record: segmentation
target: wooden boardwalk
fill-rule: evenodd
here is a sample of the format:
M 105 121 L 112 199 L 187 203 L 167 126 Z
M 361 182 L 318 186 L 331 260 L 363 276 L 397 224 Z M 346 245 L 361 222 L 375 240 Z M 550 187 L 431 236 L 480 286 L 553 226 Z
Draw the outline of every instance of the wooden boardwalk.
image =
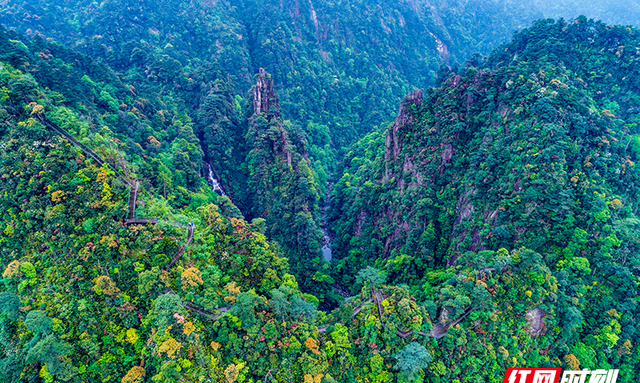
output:
M 156 218 L 144 217 L 136 218 L 135 211 L 140 184 L 137 180 L 131 181 L 114 169 L 111 169 L 117 179 L 129 188 L 128 215 L 124 222 L 127 225 L 137 225 L 156 224 L 159 222 L 166 222 Z M 35 113 L 35 116 L 42 124 L 65 138 L 68 142 L 77 147 L 88 157 L 92 159 L 101 166 L 111 168 L 107 162 L 98 154 L 88 147 L 80 142 L 68 132 L 56 124 L 47 119 L 43 113 Z M 173 267 L 182 257 L 187 247 L 191 244 L 195 228 L 194 224 L 190 223 L 186 226 L 173 222 L 169 222 L 170 225 L 187 229 L 187 238 L 186 242 L 183 246 L 179 246 L 179 250 L 165 268 L 166 271 Z M 230 307 L 225 307 L 218 310 L 219 315 L 209 311 L 194 303 L 183 300 L 184 306 L 190 310 L 212 318 L 219 316 L 230 309 Z M 171 290 L 172 295 L 176 293 Z
M 127 225 L 137 225 L 156 224 L 163 221 L 156 218 L 135 217 L 135 210 L 139 189 L 139 184 L 137 180 L 131 181 L 114 169 L 111 169 L 117 179 L 129 188 L 129 198 L 128 215 L 124 222 Z M 88 147 L 77 140 L 67 131 L 49 120 L 41 113 L 35 113 L 36 118 L 44 125 L 62 136 L 101 166 L 111 168 L 109 164 L 99 155 Z M 449 328 L 459 323 L 473 311 L 480 308 L 474 307 L 465 310 L 458 318 L 443 325 L 438 322 L 429 333 L 417 332 L 416 335 L 427 336 L 440 339 L 445 336 Z M 223 307 L 213 311 L 208 310 L 198 304 L 180 299 L 186 309 L 212 319 L 216 320 L 230 310 L 232 306 Z M 167 271 L 172 268 L 182 257 L 187 247 L 191 244 L 195 228 L 194 224 L 190 222 L 187 226 L 169 222 L 172 226 L 187 228 L 187 239 L 184 245 L 179 247 L 178 251 L 163 270 Z M 372 296 L 353 310 L 352 317 L 356 317 L 361 312 L 365 303 L 371 301 L 376 304 L 381 323 L 385 327 L 383 316 L 384 311 L 382 291 L 371 287 Z M 397 329 L 396 333 L 400 338 L 404 339 L 414 334 L 413 330 L 403 330 Z M 224 192 L 215 178 L 210 174 L 214 190 L 224 196 Z M 317 327 L 320 333 L 325 333 L 328 325 Z M 494 271 L 494 268 L 485 268 L 478 272 Z M 169 289 L 165 292 L 177 295 L 173 290 Z M 211 174 L 211 166 L 209 169 Z

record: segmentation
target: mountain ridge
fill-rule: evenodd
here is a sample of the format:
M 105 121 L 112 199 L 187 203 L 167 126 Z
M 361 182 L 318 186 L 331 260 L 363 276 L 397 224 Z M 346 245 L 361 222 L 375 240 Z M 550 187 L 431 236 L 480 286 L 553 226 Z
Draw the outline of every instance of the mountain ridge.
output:
M 29 39 L 5 28 L 0 31 L 0 261 L 0 376 L 7 381 L 118 381 L 317 382 L 422 382 L 502 381 L 507 367 L 531 366 L 620 370 L 619 381 L 632 382 L 640 364 L 638 333 L 640 221 L 637 217 L 640 147 L 637 77 L 640 39 L 636 28 L 608 25 L 581 17 L 570 21 L 539 20 L 484 58 L 476 54 L 463 66 L 422 67 L 422 71 L 438 69 L 436 86 L 417 91 L 402 78 L 383 85 L 355 82 L 343 96 L 327 69 L 338 51 L 357 58 L 361 75 L 399 71 L 378 63 L 403 54 L 392 50 L 393 31 L 411 20 L 393 7 L 356 2 L 350 17 L 363 17 L 361 33 L 380 41 L 353 39 L 372 55 L 331 48 L 331 26 L 317 4 L 289 2 L 254 9 L 251 0 L 228 12 L 252 12 L 252 44 L 276 70 L 243 63 L 236 79 L 224 72 L 249 56 L 239 50 L 199 64 L 189 58 L 192 48 L 204 56 L 223 52 L 241 25 L 210 10 L 229 3 L 165 3 L 162 12 L 147 15 L 145 2 L 125 13 L 113 11 L 120 1 L 90 4 L 91 19 L 71 27 L 87 31 L 83 55 L 39 36 Z M 389 95 L 402 88 L 405 95 L 394 122 L 374 128 L 346 151 L 341 145 L 367 131 L 394 103 Z M 462 20 L 474 20 L 463 4 L 434 4 L 443 22 L 461 12 Z M 298 40 L 286 20 L 303 17 L 295 33 L 321 42 L 326 56 Z M 326 263 L 320 252 L 322 228 L 331 230 L 332 260 Z M 316 56 L 299 67 L 312 70 L 288 78 L 287 61 Z M 128 191 L 111 168 L 140 182 Z M 463 24 L 448 27 L 450 40 L 464 39 Z M 245 82 L 247 93 L 237 94 L 234 80 L 253 72 Z M 202 46 L 205 37 L 226 33 L 229 40 Z M 101 161 L 93 162 L 75 146 L 87 146 Z M 48 119 L 67 133 L 64 139 L 47 128 Z M 339 131 L 334 129 L 343 117 L 358 121 Z M 300 89 L 279 87 L 278 78 L 288 85 L 308 80 Z M 330 192 L 331 202 L 320 211 L 320 197 Z M 341 116 L 321 105 L 339 104 Z M 407 66 L 425 64 L 425 60 L 406 59 Z M 286 105 L 304 92 L 300 105 Z M 128 29 L 119 22 L 150 27 Z M 437 53 L 437 41 L 429 40 L 426 44 Z M 69 11 L 62 21 L 82 14 Z M 303 119 L 291 110 L 309 112 Z

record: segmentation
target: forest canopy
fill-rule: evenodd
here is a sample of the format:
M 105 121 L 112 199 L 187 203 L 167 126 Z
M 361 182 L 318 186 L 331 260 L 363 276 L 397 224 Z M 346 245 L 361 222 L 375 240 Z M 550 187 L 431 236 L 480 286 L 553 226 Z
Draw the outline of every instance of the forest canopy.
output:
M 391 2 L 207 1 L 25 3 L 18 0 L 0 4 L 0 330 L 0 380 L 10 382 L 350 382 L 501 382 L 509 367 L 556 367 L 568 370 L 619 369 L 619 382 L 632 382 L 639 371 L 640 221 L 637 216 L 640 174 L 639 88 L 640 31 L 632 26 L 614 25 L 577 15 L 562 19 L 573 3 L 509 2 Z M 592 14 L 614 23 L 625 23 L 640 12 L 630 3 L 625 14 L 594 1 Z

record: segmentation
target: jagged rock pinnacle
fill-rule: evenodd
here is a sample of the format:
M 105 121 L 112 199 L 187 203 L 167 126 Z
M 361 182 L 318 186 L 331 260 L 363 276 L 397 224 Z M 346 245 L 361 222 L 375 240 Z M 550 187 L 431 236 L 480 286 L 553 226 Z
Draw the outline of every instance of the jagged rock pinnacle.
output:
M 252 88 L 253 98 L 252 103 L 254 111 L 254 114 L 259 115 L 263 112 L 267 119 L 276 119 L 280 117 L 280 109 L 278 97 L 274 90 L 272 76 L 262 68 L 260 68 L 257 76 L 256 85 Z

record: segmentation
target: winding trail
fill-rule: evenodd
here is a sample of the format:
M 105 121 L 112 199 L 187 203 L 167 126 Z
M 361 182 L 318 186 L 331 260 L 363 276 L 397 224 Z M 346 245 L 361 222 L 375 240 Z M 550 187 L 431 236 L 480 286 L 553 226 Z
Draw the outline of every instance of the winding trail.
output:
M 182 257 L 187 247 L 191 244 L 196 226 L 192 222 L 185 226 L 175 222 L 164 221 L 150 217 L 135 217 L 135 210 L 139 189 L 139 184 L 137 180 L 132 181 L 113 168 L 99 155 L 91 149 L 74 138 L 69 132 L 47 119 L 43 113 L 34 113 L 37 119 L 44 125 L 62 136 L 101 166 L 108 167 L 114 172 L 115 177 L 129 189 L 129 198 L 128 217 L 124 220 L 125 225 L 138 224 L 142 225 L 151 224 L 156 224 L 160 222 L 167 222 L 173 226 L 187 229 L 187 238 L 184 246 L 180 246 L 177 252 L 164 270 L 169 271 Z M 440 339 L 445 336 L 449 328 L 459 323 L 473 311 L 480 308 L 472 307 L 467 309 L 457 318 L 444 325 L 436 324 L 429 333 L 418 332 L 415 334 Z M 211 311 L 195 303 L 180 298 L 185 308 L 213 320 L 217 320 L 234 306 L 227 306 Z M 358 316 L 366 302 L 373 301 L 377 307 L 382 326 L 385 327 L 383 316 L 384 312 L 382 290 L 371 287 L 371 297 L 363 302 L 353 310 L 352 317 Z M 326 224 L 326 209 L 328 205 L 328 197 L 323 210 L 323 254 L 327 261 L 331 261 L 331 241 Z M 211 167 L 209 164 L 209 180 L 214 191 L 226 196 L 221 186 L 214 175 Z M 414 334 L 412 330 L 402 331 L 397 328 L 396 333 L 400 338 L 404 339 Z M 318 326 L 318 333 L 326 332 L 328 325 Z M 164 292 L 179 296 L 172 289 L 168 289 Z M 483 269 L 479 272 L 496 270 Z
M 172 267 L 176 264 L 175 263 L 181 259 L 183 254 L 184 254 L 185 249 L 189 246 L 192 240 L 195 226 L 193 223 L 190 223 L 187 228 L 187 234 L 188 232 L 187 240 L 184 246 L 181 247 L 178 252 L 173 258 L 169 264 L 165 267 L 165 271 L 167 271 Z
M 128 203 L 129 207 L 129 213 L 128 220 L 133 220 L 135 217 L 135 210 L 137 198 L 139 187 L 139 182 L 137 181 L 136 180 L 130 189 L 130 194 Z
M 206 309 L 200 305 L 189 301 L 184 300 L 177 295 L 173 289 L 169 288 L 169 289 L 165 290 L 165 294 L 172 294 L 178 296 L 181 300 L 185 308 L 189 309 L 190 311 L 198 313 L 207 317 L 213 320 L 217 320 L 232 308 L 232 306 L 227 306 L 219 308 L 214 312 Z
M 35 113 L 36 118 L 44 125 L 49 128 L 53 130 L 64 137 L 73 145 L 74 145 L 83 151 L 84 154 L 92 159 L 102 166 L 109 167 L 115 174 L 116 178 L 122 182 L 125 186 L 130 187 L 134 186 L 129 180 L 114 169 L 96 153 L 88 147 L 75 139 L 72 135 L 65 130 L 49 120 L 45 117 L 43 113 Z
M 69 132 L 47 119 L 43 113 L 34 113 L 36 117 L 42 124 L 65 138 L 68 142 L 77 147 L 87 156 L 91 158 L 101 166 L 110 168 L 114 173 L 115 177 L 127 187 L 129 188 L 128 215 L 124 222 L 126 225 L 137 224 L 143 225 L 150 224 L 156 224 L 159 222 L 167 222 L 173 226 L 187 229 L 187 238 L 184 246 L 180 246 L 178 251 L 164 270 L 167 271 L 173 267 L 182 257 L 187 247 L 191 244 L 195 228 L 195 224 L 191 223 L 185 226 L 175 222 L 163 221 L 157 218 L 145 217 L 135 218 L 135 211 L 139 189 L 139 183 L 136 179 L 132 181 L 113 168 L 98 154 L 88 147 L 77 140 Z M 185 307 L 192 311 L 211 317 L 215 314 L 194 303 L 182 300 Z M 225 308 L 218 310 L 225 313 L 230 308 Z M 218 185 L 221 192 L 222 188 Z M 175 294 L 172 289 L 171 293 Z

